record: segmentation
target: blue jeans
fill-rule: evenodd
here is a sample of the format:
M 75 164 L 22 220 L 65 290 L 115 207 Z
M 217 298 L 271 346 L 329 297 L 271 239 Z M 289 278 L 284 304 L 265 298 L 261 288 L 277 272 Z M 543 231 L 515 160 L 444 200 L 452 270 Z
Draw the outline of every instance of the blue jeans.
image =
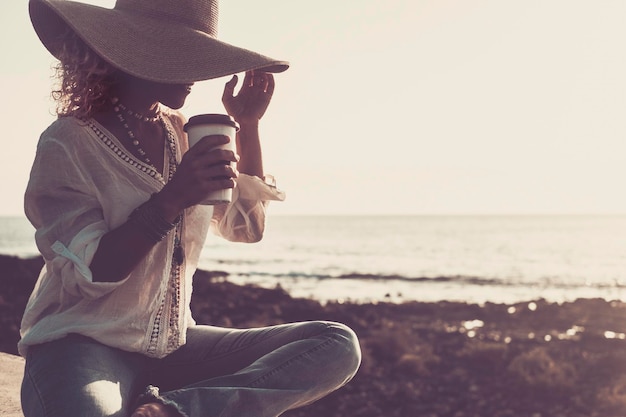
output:
M 62 339 L 29 348 L 22 388 L 22 406 L 26 417 L 128 417 L 139 403 L 156 401 L 172 406 L 182 415 L 188 417 L 275 417 L 287 410 L 311 403 L 347 383 L 357 371 L 361 357 L 359 345 L 354 332 L 342 324 L 318 321 L 312 321 L 253 329 L 230 329 L 208 326 L 196 326 L 188 329 L 187 344 L 163 359 L 156 359 L 106 346 L 80 335 L 71 335 Z

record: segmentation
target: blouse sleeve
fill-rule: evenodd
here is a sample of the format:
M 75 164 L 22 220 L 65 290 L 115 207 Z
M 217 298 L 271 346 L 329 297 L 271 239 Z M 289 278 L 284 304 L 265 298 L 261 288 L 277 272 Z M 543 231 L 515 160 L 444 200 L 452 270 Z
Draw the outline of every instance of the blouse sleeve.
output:
M 124 282 L 106 283 L 94 282 L 89 267 L 101 238 L 109 229 L 103 218 L 102 209 L 96 195 L 94 182 L 82 165 L 83 161 L 80 149 L 50 137 L 42 136 L 38 146 L 25 196 L 25 213 L 36 229 L 35 238 L 39 250 L 47 261 L 48 273 L 59 276 L 65 290 L 72 295 L 90 298 L 98 298 L 110 292 Z
M 266 209 L 270 200 L 282 201 L 286 198 L 284 193 L 276 188 L 273 177 L 267 177 L 265 181 L 255 176 L 240 174 L 237 180 L 237 184 L 233 191 L 232 202 L 224 206 L 216 206 L 211 223 L 212 232 L 230 241 L 251 243 L 260 241 L 264 233 Z

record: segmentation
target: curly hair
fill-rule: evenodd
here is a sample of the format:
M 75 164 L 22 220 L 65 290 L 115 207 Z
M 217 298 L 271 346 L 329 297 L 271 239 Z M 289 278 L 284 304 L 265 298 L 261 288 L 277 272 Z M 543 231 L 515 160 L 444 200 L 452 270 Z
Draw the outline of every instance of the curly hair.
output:
M 109 106 L 110 90 L 115 84 L 115 75 L 117 70 L 101 58 L 78 37 L 73 31 L 68 29 L 61 42 L 62 46 L 58 55 L 59 61 L 55 68 L 55 77 L 59 84 L 52 92 L 52 96 L 56 103 L 56 112 L 59 117 L 70 116 L 81 118 L 88 118 L 94 113 Z

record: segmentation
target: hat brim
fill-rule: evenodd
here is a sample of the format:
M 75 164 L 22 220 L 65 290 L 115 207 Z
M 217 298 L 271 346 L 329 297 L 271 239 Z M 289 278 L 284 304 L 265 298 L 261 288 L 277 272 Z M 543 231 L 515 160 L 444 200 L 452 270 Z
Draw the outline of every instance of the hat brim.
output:
M 69 26 L 91 48 L 102 58 L 116 68 L 133 76 L 155 82 L 172 83 L 188 83 L 220 77 L 250 70 L 259 70 L 276 73 L 284 71 L 290 66 L 288 62 L 274 59 L 249 50 L 225 43 L 201 31 L 192 29 L 180 23 L 160 20 L 146 16 L 130 15 L 117 10 L 64 0 L 30 0 L 29 7 L 31 20 L 37 34 L 44 45 L 55 57 L 59 56 L 61 37 Z

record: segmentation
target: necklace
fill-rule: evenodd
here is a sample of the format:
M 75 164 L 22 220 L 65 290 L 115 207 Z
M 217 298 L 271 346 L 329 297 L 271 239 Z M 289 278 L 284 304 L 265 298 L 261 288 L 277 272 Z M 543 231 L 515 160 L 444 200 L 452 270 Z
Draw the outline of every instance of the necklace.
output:
M 116 117 L 126 131 L 128 137 L 135 148 L 135 152 L 139 155 L 143 162 L 149 165 L 152 165 L 152 161 L 147 156 L 146 152 L 141 146 L 140 142 L 136 136 L 134 132 L 129 126 L 127 121 L 123 114 L 119 104 L 114 104 L 113 108 L 116 114 Z
M 113 104 L 119 107 L 120 110 L 127 113 L 128 115 L 132 116 L 138 120 L 146 122 L 153 122 L 157 121 L 159 116 L 161 112 L 158 106 L 156 110 L 153 115 L 145 115 L 142 113 L 136 112 L 132 110 L 127 107 L 115 96 L 112 100 Z
M 153 166 L 152 162 L 142 147 L 138 138 L 129 126 L 127 121 L 123 114 L 122 107 L 117 98 L 112 99 L 113 109 L 119 122 L 126 131 L 128 137 L 135 148 L 136 153 L 141 157 L 142 161 L 151 166 Z M 173 176 L 176 171 L 177 166 L 176 155 L 176 143 L 174 134 L 171 128 L 165 121 L 160 111 L 156 115 L 155 121 L 158 121 L 161 125 L 166 135 L 166 139 L 169 157 L 169 168 L 167 176 L 169 181 Z

